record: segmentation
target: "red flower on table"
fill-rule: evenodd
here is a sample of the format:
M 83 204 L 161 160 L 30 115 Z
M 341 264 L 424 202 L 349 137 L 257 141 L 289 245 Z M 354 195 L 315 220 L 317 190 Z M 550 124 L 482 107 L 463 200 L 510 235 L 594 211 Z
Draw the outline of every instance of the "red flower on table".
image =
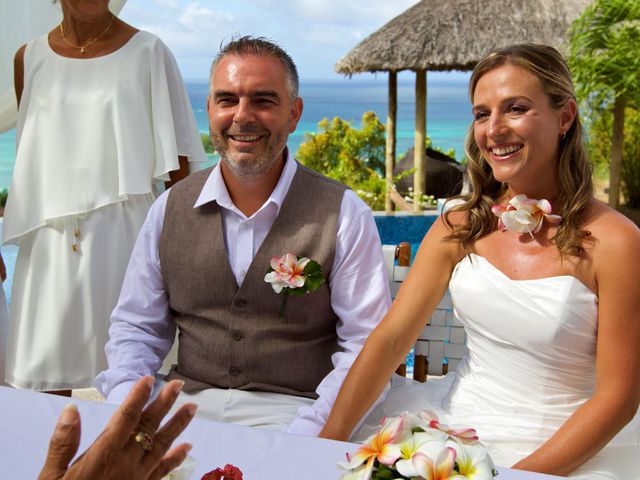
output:
M 243 480 L 243 474 L 239 468 L 231 464 L 227 464 L 222 468 L 217 468 L 214 470 L 205 474 L 200 480 Z

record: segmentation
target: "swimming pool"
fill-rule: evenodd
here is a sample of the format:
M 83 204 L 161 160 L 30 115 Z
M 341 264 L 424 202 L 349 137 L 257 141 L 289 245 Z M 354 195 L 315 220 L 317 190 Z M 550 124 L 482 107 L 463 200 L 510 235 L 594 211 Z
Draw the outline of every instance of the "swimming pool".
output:
M 438 215 L 437 211 L 428 211 L 424 212 L 374 212 L 374 217 L 381 239 L 383 245 L 396 245 L 402 242 L 409 242 L 411 245 L 412 254 L 411 258 L 413 259 L 424 236 L 435 221 Z

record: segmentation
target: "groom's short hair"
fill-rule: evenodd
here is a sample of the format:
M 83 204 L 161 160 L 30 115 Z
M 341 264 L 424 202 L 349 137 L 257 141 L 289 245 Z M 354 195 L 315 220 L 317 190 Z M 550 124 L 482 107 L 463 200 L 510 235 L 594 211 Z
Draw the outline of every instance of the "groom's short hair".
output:
M 217 64 L 225 57 L 231 55 L 241 56 L 246 55 L 251 55 L 264 56 L 269 55 L 278 59 L 283 66 L 286 74 L 290 99 L 292 100 L 298 97 L 299 87 L 299 80 L 297 68 L 293 60 L 287 52 L 274 42 L 263 37 L 254 37 L 247 35 L 232 40 L 225 44 L 221 45 L 220 51 L 213 60 L 210 72 L 210 81 Z

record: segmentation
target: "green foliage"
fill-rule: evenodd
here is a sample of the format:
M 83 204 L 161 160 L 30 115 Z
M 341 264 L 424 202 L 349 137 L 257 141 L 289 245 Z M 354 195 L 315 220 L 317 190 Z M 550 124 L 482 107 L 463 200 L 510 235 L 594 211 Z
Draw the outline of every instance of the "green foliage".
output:
M 305 279 L 303 288 L 298 288 L 294 289 L 287 287 L 285 289 L 287 294 L 297 296 L 301 296 L 308 292 L 312 292 L 320 288 L 325 281 L 322 269 L 319 263 L 311 259 L 306 265 L 303 271 L 303 274 Z
M 569 63 L 580 98 L 585 99 L 594 93 L 609 92 L 626 98 L 627 102 L 636 108 L 640 107 L 640 56 L 638 50 L 640 43 L 640 0 L 595 0 L 576 21 L 572 27 Z
M 456 153 L 454 148 L 450 148 L 449 150 L 445 151 L 440 147 L 436 146 L 434 146 L 430 137 L 426 136 L 425 144 L 425 148 L 430 148 L 434 150 L 444 154 L 454 159 L 456 159 Z M 467 161 L 464 159 L 463 163 Z
M 306 140 L 299 148 L 296 157 L 302 164 L 347 185 L 363 199 L 371 208 L 379 210 L 384 209 L 384 203 L 386 184 L 384 177 L 385 165 L 385 128 L 373 112 L 367 112 L 362 116 L 362 129 L 354 128 L 351 123 L 337 117 L 330 121 L 324 118 L 318 125 L 319 132 L 315 134 L 306 134 Z
M 640 112 L 628 107 L 625 111 L 624 142 L 623 144 L 622 179 L 621 189 L 626 200 L 627 205 L 633 208 L 640 208 Z M 596 167 L 596 174 L 607 171 L 611 149 L 613 116 L 610 110 L 603 106 L 607 102 L 597 98 L 586 104 L 586 125 L 588 133 L 588 147 L 589 153 Z
M 589 136 L 588 149 L 598 171 L 603 172 L 611 159 L 611 150 L 613 123 L 612 109 L 616 98 L 623 99 L 627 107 L 625 113 L 624 140 L 622 164 L 622 181 L 621 188 L 629 205 L 640 204 L 640 163 L 638 147 L 640 136 L 637 110 L 640 106 L 640 55 L 638 51 L 640 44 L 640 0 L 595 0 L 572 26 L 569 63 L 577 89 L 577 93 L 584 109 L 583 113 Z
M 349 187 L 374 210 L 384 210 L 386 186 L 385 173 L 385 127 L 373 112 L 367 112 L 362 116 L 362 129 L 354 128 L 352 124 L 337 117 L 330 121 L 325 118 L 318 125 L 319 133 L 305 135 L 305 142 L 301 144 L 295 157 L 304 165 L 343 183 Z M 427 136 L 424 147 L 432 148 L 455 158 L 454 148 L 446 152 L 432 145 L 431 139 Z M 425 195 L 421 202 L 423 208 L 435 205 L 435 199 Z M 391 183 L 397 183 L 400 179 L 413 174 L 414 169 L 410 169 L 393 178 Z
M 8 189 L 6 188 L 0 191 L 0 207 L 5 207 L 8 197 Z
M 625 122 L 625 128 L 622 169 L 621 173 L 622 179 L 622 191 L 627 205 L 633 208 L 640 208 L 640 113 L 636 110 L 627 109 L 627 118 Z
M 608 174 L 611 151 L 611 141 L 613 126 L 613 117 L 610 107 L 611 100 L 609 95 L 592 95 L 590 99 L 584 102 L 581 107 L 581 115 L 583 119 L 588 136 L 587 146 L 589 155 L 595 166 L 597 174 L 604 173 Z
M 381 463 L 378 463 L 376 470 L 372 474 L 372 480 L 392 480 L 407 479 L 408 477 L 403 476 L 395 470 L 393 470 Z
M 201 134 L 201 139 L 204 149 L 206 153 L 211 154 L 215 153 L 215 148 L 214 148 L 209 135 L 207 134 Z

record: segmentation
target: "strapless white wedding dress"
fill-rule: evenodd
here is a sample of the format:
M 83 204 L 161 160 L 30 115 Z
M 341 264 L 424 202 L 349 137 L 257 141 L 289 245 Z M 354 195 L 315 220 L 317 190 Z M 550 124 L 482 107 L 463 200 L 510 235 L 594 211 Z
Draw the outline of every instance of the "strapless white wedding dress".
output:
M 394 416 L 405 410 L 412 411 L 430 410 L 437 414 L 441 422 L 474 427 L 497 465 L 508 467 L 532 452 L 552 435 L 574 411 L 588 400 L 595 388 L 595 359 L 598 300 L 596 295 L 574 276 L 561 276 L 530 280 L 512 280 L 482 257 L 470 253 L 455 267 L 449 286 L 455 314 L 465 326 L 469 353 L 453 374 L 421 384 L 396 376 L 385 401 L 369 415 L 356 437 L 362 441 L 384 416 Z M 623 480 L 640 479 L 640 414 L 603 450 L 571 476 L 585 479 L 610 479 Z

